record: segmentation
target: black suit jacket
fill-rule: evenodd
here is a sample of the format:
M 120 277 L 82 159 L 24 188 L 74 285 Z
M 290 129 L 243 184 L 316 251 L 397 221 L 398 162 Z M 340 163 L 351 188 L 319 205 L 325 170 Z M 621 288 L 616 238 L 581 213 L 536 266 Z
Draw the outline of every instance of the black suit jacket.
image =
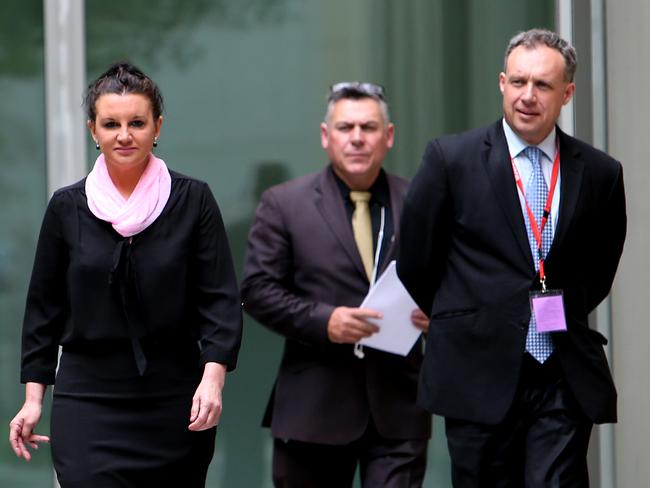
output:
M 379 433 L 386 438 L 401 439 L 426 438 L 430 436 L 430 414 L 416 406 L 417 379 L 422 359 L 419 343 L 406 358 L 365 348 L 365 359 L 355 358 L 352 345 L 339 345 L 329 342 L 326 323 L 336 306 L 358 307 L 367 293 L 369 285 L 340 192 L 331 169 L 327 168 L 321 172 L 305 176 L 271 188 L 263 194 L 250 232 L 241 292 L 245 310 L 262 324 L 286 338 L 281 365 L 263 424 L 270 425 L 274 437 L 326 444 L 346 444 L 360 437 L 372 416 Z M 405 180 L 387 174 L 390 193 L 393 223 L 396 230 L 407 185 Z M 396 236 L 385 236 L 393 243 L 382 262 L 386 264 L 396 257 Z
M 501 422 L 512 402 L 519 378 L 530 314 L 529 291 L 539 287 L 501 120 L 491 126 L 431 141 L 406 199 L 402 221 L 398 274 L 422 310 L 430 311 L 431 321 L 419 390 L 419 403 L 432 412 L 445 416 L 490 424 Z M 545 263 L 548 288 L 563 290 L 568 332 L 553 333 L 553 339 L 567 382 L 585 413 L 595 422 L 616 421 L 616 393 L 603 349 L 606 339 L 588 326 L 588 316 L 609 292 L 623 247 L 626 229 L 626 218 L 622 168 L 617 161 L 588 145 L 558 130 L 561 161 L 561 188 L 559 214 L 553 242 Z

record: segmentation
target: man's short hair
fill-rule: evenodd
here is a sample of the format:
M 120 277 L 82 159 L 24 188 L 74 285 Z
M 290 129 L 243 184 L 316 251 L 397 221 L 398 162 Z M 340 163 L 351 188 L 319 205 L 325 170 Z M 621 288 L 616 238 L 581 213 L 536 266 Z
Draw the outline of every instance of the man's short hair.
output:
M 390 121 L 388 106 L 386 101 L 383 87 L 377 84 L 364 82 L 340 82 L 332 85 L 331 84 L 327 99 L 327 106 L 324 121 L 328 123 L 334 104 L 341 99 L 346 99 L 359 100 L 369 98 L 378 101 L 386 126 Z
M 516 47 L 523 46 L 530 49 L 543 45 L 556 50 L 563 56 L 565 63 L 565 80 L 569 82 L 573 82 L 574 77 L 577 66 L 577 55 L 573 46 L 554 32 L 549 30 L 536 28 L 524 32 L 520 32 L 511 38 L 506 49 L 504 61 L 504 72 L 506 72 L 507 66 L 507 61 L 510 54 Z

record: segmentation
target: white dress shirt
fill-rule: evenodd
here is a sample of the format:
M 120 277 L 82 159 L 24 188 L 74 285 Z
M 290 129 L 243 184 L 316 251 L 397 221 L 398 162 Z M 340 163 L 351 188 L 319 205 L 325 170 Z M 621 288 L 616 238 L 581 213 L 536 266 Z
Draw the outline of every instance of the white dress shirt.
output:
M 532 174 L 532 164 L 522 151 L 530 145 L 518 136 L 503 118 L 503 126 L 510 156 L 514 158 L 514 162 L 519 172 L 524 188 L 527 188 L 528 182 Z M 550 189 L 553 163 L 559 146 L 556 142 L 556 132 L 554 127 L 550 134 L 540 143 L 536 146 L 541 150 L 542 155 L 541 160 L 542 171 L 548 188 Z M 552 234 L 554 237 L 559 212 L 561 177 L 558 172 L 558 178 L 551 204 L 551 213 L 549 222 L 552 224 Z M 525 216 L 527 212 L 525 198 L 521 191 L 522 190 L 518 190 L 522 212 Z

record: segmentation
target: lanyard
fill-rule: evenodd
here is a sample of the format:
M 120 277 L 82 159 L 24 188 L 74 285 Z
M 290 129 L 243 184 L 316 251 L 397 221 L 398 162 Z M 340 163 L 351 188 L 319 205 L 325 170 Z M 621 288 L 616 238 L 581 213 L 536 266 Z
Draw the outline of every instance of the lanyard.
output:
M 534 236 L 538 246 L 539 270 L 540 282 L 542 286 L 542 290 L 546 292 L 544 265 L 544 261 L 542 255 L 542 233 L 548 220 L 550 213 L 554 193 L 557 182 L 559 172 L 560 154 L 558 146 L 556 156 L 553 165 L 551 183 L 543 213 L 543 217 L 539 226 L 527 201 L 523 184 L 519 171 L 512 156 L 510 156 L 513 172 L 516 183 L 524 198 L 527 213 Z
M 383 241 L 385 222 L 385 208 L 386 207 L 382 206 L 380 212 L 380 227 L 377 238 L 376 245 L 376 250 L 374 258 L 374 262 L 372 274 L 371 273 L 370 287 L 374 286 L 377 276 L 379 260 Z
M 380 255 L 383 242 L 385 222 L 385 208 L 384 206 L 381 207 L 380 222 L 380 227 L 377 239 L 376 249 L 372 274 L 370 282 L 370 288 L 372 288 L 376 282 Z M 366 356 L 363 351 L 363 346 L 360 342 L 356 342 L 354 346 L 353 352 L 357 358 L 362 359 Z

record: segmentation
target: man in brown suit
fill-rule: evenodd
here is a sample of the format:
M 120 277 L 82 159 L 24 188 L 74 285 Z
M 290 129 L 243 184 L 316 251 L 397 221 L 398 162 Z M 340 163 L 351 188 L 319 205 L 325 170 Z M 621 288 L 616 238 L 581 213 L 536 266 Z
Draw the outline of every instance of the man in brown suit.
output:
M 245 310 L 265 326 L 285 337 L 284 355 L 264 420 L 274 436 L 273 477 L 277 487 L 350 487 L 358 464 L 363 487 L 421 487 L 425 471 L 427 442 L 430 435 L 430 416 L 415 405 L 417 378 L 423 356 L 419 341 L 407 357 L 366 348 L 361 359 L 353 352 L 355 343 L 379 330 L 369 319 L 380 317 L 377 311 L 359 308 L 369 286 L 395 256 L 400 213 L 408 182 L 381 170 L 382 163 L 395 137 L 381 86 L 355 82 L 332 85 L 325 120 L 321 125 L 321 141 L 331 163 L 323 170 L 273 187 L 263 193 L 249 237 L 243 283 L 241 289 Z M 358 251 L 359 236 L 350 221 L 359 209 L 352 200 L 359 194 L 369 197 L 368 245 L 371 252 Z M 425 331 L 429 320 L 419 309 L 412 314 L 413 323 Z

